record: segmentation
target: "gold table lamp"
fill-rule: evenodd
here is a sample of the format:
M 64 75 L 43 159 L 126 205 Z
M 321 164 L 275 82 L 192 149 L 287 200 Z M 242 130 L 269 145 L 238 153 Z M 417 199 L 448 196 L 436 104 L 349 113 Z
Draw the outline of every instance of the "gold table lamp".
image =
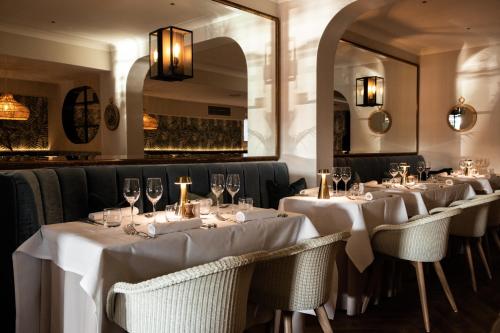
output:
M 178 209 L 179 209 L 179 213 L 182 217 L 186 217 L 188 212 L 187 212 L 185 208 L 187 201 L 188 203 L 187 189 L 187 185 L 193 184 L 192 183 L 192 181 L 190 177 L 186 176 L 182 176 L 177 179 L 175 183 L 176 185 L 180 185 L 180 193 Z
M 404 162 L 399 164 L 400 172 L 400 173 L 402 177 L 402 185 L 406 186 L 407 184 L 407 175 L 410 168 L 410 165 Z
M 321 176 L 321 180 L 319 189 L 318 194 L 318 199 L 328 199 L 330 198 L 328 185 L 327 180 L 327 175 L 331 174 L 330 173 L 330 170 L 326 169 L 320 169 L 317 174 Z

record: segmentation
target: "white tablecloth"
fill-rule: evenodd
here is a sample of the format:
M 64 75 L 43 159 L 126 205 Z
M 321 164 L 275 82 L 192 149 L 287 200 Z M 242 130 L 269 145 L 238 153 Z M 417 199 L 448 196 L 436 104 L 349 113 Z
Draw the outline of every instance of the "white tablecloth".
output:
M 474 190 L 478 193 L 483 194 L 489 194 L 493 193 L 492 185 L 487 177 L 483 176 L 448 176 L 440 178 L 446 179 L 450 179 L 457 183 L 463 183 L 470 184 Z
M 464 183 L 447 186 L 437 184 L 427 183 L 427 189 L 409 189 L 402 187 L 396 188 L 394 189 L 366 188 L 365 191 L 373 191 L 374 198 L 379 198 L 388 195 L 398 195 L 402 197 L 405 203 L 408 215 L 408 216 L 423 215 L 427 215 L 430 210 L 437 207 L 445 207 L 454 201 L 469 199 L 475 196 L 476 194 L 471 185 Z
M 231 255 L 238 255 L 259 250 L 279 248 L 291 245 L 300 240 L 318 236 L 318 232 L 306 216 L 297 214 L 291 214 L 286 218 L 278 218 L 252 221 L 242 224 L 230 222 L 218 222 L 218 229 L 198 229 L 162 235 L 155 239 L 148 240 L 135 236 L 126 235 L 120 228 L 110 228 L 77 222 L 44 226 L 34 235 L 19 247 L 13 255 L 16 296 L 16 328 L 18 333 L 43 332 L 122 332 L 119 328 L 108 320 L 105 314 L 105 303 L 107 292 L 112 284 L 119 281 L 136 282 L 159 276 Z M 56 265 L 60 270 L 49 269 L 52 264 Z

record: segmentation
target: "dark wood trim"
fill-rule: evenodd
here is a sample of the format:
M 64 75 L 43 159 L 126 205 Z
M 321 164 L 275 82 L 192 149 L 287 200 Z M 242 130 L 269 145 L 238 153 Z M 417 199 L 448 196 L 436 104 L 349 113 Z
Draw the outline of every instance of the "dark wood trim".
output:
M 276 95 L 276 103 L 275 101 L 276 113 L 275 117 L 276 123 L 276 134 L 275 132 L 276 146 L 274 160 L 278 160 L 281 153 L 281 123 L 280 125 L 281 117 L 281 30 L 280 19 L 277 17 L 243 5 L 227 0 L 212 0 L 212 1 L 254 14 L 267 19 L 271 20 L 275 22 L 275 47 L 276 51 L 275 64 L 275 73 Z M 268 158 L 266 157 L 255 157 L 258 158 Z
M 23 161 L 8 161 L 0 162 L 0 170 L 14 170 L 23 169 L 44 168 L 67 167 L 95 166 L 118 165 L 138 165 L 161 164 L 201 163 L 215 163 L 238 162 L 249 162 L 272 161 L 279 160 L 274 156 L 267 157 L 182 157 L 160 158 L 134 159 L 130 159 L 122 160 L 118 159 L 114 160 L 86 160 L 64 161 L 33 160 Z
M 416 152 L 399 152 L 395 153 L 368 153 L 348 154 L 339 154 L 335 155 L 335 158 L 339 158 L 346 157 L 350 158 L 353 157 L 376 157 L 397 156 L 405 156 L 418 155 L 418 153 Z
M 399 155 L 403 154 L 406 155 L 413 155 L 419 153 L 419 132 L 420 126 L 419 122 L 420 88 L 420 65 L 402 58 L 389 54 L 379 50 L 368 47 L 352 41 L 345 38 L 341 38 L 341 41 L 349 43 L 355 46 L 368 51 L 380 54 L 387 57 L 397 60 L 416 67 L 417 71 L 417 95 L 416 108 L 417 106 L 416 115 L 416 152 L 400 153 L 387 153 L 389 154 L 383 153 L 355 154 L 347 155 L 338 155 L 341 156 L 376 156 Z

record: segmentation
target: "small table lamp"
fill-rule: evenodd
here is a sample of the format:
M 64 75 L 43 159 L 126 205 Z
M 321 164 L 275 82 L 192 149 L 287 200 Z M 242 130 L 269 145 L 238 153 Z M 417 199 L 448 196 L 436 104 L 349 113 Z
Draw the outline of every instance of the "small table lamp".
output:
M 318 170 L 318 175 L 321 175 L 321 181 L 318 193 L 318 199 L 328 199 L 330 198 L 328 185 L 326 176 L 330 174 L 330 171 L 327 169 L 322 169 Z
M 402 177 L 402 185 L 407 185 L 407 180 L 408 182 L 407 175 L 410 168 L 410 165 L 404 162 L 403 162 L 399 164 L 400 172 L 400 173 Z
M 192 183 L 192 181 L 190 177 L 186 176 L 181 176 L 176 180 L 175 184 L 180 186 L 179 209 L 179 210 L 181 217 L 186 217 L 186 213 L 185 206 L 188 200 L 187 193 L 187 185 L 193 184 Z

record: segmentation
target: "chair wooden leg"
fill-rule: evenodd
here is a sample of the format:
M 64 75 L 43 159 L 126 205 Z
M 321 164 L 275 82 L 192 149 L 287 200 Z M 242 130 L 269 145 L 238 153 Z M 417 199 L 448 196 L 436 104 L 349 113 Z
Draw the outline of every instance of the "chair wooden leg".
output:
M 467 239 L 465 241 L 465 247 L 468 264 L 471 276 L 472 286 L 474 292 L 477 292 L 477 286 L 476 279 L 475 275 L 473 262 L 471 250 L 470 241 L 471 240 Z
M 284 322 L 284 333 L 292 333 L 292 320 L 293 312 L 289 311 L 282 311 Z
M 498 234 L 498 230 L 496 228 L 492 228 L 494 229 L 491 229 L 491 233 L 494 241 L 498 249 L 499 251 L 500 249 L 500 238 Z
M 429 318 L 426 291 L 424 273 L 423 263 L 421 262 L 413 262 L 413 264 L 416 270 L 416 272 L 418 283 L 420 297 L 423 317 L 426 332 L 430 332 L 430 322 Z
M 273 324 L 273 332 L 275 333 L 279 333 L 280 331 L 281 319 L 282 311 L 280 310 L 275 310 L 275 312 Z
M 443 289 L 444 289 L 447 298 L 454 312 L 458 312 L 458 310 L 452 293 L 447 282 L 447 280 L 441 265 L 439 261 L 433 263 L 436 272 Z
M 486 270 L 488 276 L 490 280 L 492 279 L 492 275 L 490 270 L 488 262 L 486 258 L 484 250 L 482 246 L 482 241 L 480 237 L 477 242 L 477 245 L 479 252 L 481 260 Z
M 321 306 L 316 309 L 314 309 L 320 325 L 324 333 L 333 333 L 333 331 L 326 311 L 324 307 L 325 306 Z

